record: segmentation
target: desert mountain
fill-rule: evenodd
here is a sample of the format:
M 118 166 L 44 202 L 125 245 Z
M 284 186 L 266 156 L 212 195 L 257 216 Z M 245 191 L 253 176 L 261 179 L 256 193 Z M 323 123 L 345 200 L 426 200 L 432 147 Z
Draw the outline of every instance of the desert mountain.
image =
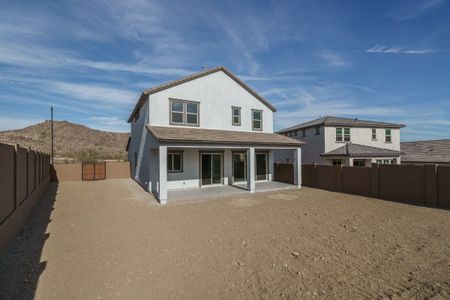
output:
M 126 146 L 129 135 L 128 133 L 108 132 L 92 129 L 82 125 L 64 121 L 54 121 L 54 142 L 55 158 L 67 158 L 76 159 L 84 152 L 94 153 L 97 158 L 102 159 L 126 159 Z M 18 144 L 24 147 L 30 147 L 46 153 L 51 153 L 51 121 L 44 122 L 21 129 L 16 130 L 0 131 L 0 143 Z

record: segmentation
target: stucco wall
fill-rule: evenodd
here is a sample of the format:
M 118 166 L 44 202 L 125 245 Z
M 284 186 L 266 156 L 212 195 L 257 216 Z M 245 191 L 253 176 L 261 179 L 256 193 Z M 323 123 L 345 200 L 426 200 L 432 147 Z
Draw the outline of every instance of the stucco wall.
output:
M 302 161 L 306 164 L 316 163 L 319 164 L 324 164 L 325 160 L 319 155 L 325 152 L 325 140 L 324 136 L 325 132 L 323 126 L 320 129 L 320 135 L 315 135 L 315 128 L 309 128 L 305 129 L 305 137 L 302 137 L 302 133 L 300 129 L 297 136 L 293 136 L 291 137 L 305 142 L 307 143 L 302 147 Z M 275 162 L 288 162 L 286 161 L 293 162 L 294 160 L 294 150 L 275 150 L 274 153 Z
M 370 146 L 387 149 L 395 150 L 400 151 L 400 129 L 391 129 L 392 143 L 385 143 L 385 132 L 383 128 L 377 128 L 377 140 L 372 141 L 372 135 L 371 128 L 358 128 L 350 127 L 350 138 L 352 143 Z M 345 142 L 336 142 L 336 127 L 325 126 L 325 152 L 327 152 L 345 145 Z
M 167 178 L 167 189 L 174 189 L 190 187 L 199 187 L 199 153 L 197 149 L 186 149 L 182 151 L 183 153 L 183 172 L 172 173 L 168 173 Z M 168 150 L 169 153 L 173 150 Z
M 150 125 L 155 126 L 170 126 L 169 111 L 169 98 L 174 98 L 186 100 L 199 101 L 200 121 L 200 128 L 240 131 L 252 131 L 251 121 L 252 117 L 251 113 L 251 109 L 256 109 L 263 110 L 263 132 L 273 132 L 273 113 L 269 108 L 234 81 L 227 75 L 220 71 L 182 84 L 154 94 L 150 95 L 149 107 L 150 115 Z M 241 126 L 232 126 L 232 106 L 241 107 Z

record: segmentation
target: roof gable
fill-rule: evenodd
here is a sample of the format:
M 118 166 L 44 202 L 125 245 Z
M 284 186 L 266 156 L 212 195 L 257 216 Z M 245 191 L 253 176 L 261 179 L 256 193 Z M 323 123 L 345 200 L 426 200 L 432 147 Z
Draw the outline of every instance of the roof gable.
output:
M 221 71 L 260 101 L 270 109 L 274 112 L 277 112 L 276 108 L 239 78 L 223 66 L 217 67 L 201 71 L 182 78 L 159 85 L 143 91 L 128 120 L 130 123 L 135 113 L 143 104 L 148 97 L 150 95 L 170 88 L 193 80 Z

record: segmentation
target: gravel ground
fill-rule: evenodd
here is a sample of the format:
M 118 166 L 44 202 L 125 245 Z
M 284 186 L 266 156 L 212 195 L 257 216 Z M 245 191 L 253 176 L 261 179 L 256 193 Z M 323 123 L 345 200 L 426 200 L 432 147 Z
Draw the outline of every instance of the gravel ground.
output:
M 368 298 L 441 299 L 450 298 L 450 211 L 413 206 L 307 188 L 233 196 L 208 200 L 179 202 L 162 206 L 158 205 L 131 180 L 108 180 L 96 182 L 64 182 L 51 187 L 22 234 L 0 258 L 0 299 L 7 299 L 164 299 L 233 299 Z

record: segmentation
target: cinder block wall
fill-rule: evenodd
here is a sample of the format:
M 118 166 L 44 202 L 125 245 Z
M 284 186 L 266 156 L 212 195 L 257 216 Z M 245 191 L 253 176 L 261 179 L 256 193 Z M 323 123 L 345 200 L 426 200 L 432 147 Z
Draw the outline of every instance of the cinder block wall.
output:
M 312 165 L 302 165 L 303 186 L 305 186 L 346 193 L 378 198 L 386 200 L 425 206 L 445 208 L 450 208 L 450 166 L 424 165 L 420 166 L 410 165 L 382 165 L 374 164 L 369 168 L 334 166 Z
M 11 145 L 0 144 L 0 252 L 4 250 L 20 231 L 23 227 L 31 214 L 33 209 L 38 203 L 49 184 L 50 180 L 50 157 L 46 154 L 23 148 L 18 145 L 16 147 Z
M 54 164 L 52 167 L 52 181 L 58 182 L 65 181 L 82 181 L 82 163 L 75 163 L 73 164 Z M 130 167 L 130 162 L 106 162 L 106 179 L 123 178 L 131 178 Z

